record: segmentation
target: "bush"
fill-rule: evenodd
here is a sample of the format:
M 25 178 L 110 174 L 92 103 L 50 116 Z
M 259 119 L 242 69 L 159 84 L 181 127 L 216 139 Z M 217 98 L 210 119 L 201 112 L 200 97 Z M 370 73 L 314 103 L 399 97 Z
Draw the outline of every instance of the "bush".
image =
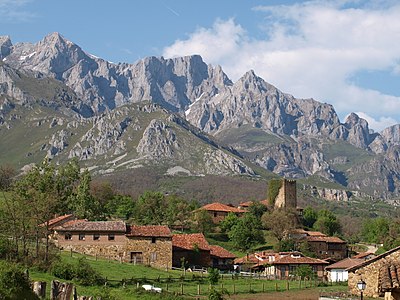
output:
M 104 280 L 98 272 L 94 270 L 86 260 L 85 258 L 80 258 L 78 261 L 77 265 L 75 266 L 74 279 L 75 279 L 81 284 L 86 286 L 103 284 Z
M 209 268 L 208 271 L 208 280 L 211 285 L 214 285 L 218 283 L 219 279 L 219 270 L 214 268 Z
M 39 298 L 33 293 L 30 287 L 29 282 L 21 268 L 17 264 L 8 263 L 0 261 L 0 299 L 11 300 L 35 300 Z
M 7 258 L 7 254 L 12 253 L 12 248 L 9 241 L 5 238 L 0 238 L 0 258 Z
M 51 274 L 59 278 L 67 280 L 71 280 L 74 278 L 75 274 L 75 267 L 71 264 L 60 261 L 55 261 L 51 266 Z

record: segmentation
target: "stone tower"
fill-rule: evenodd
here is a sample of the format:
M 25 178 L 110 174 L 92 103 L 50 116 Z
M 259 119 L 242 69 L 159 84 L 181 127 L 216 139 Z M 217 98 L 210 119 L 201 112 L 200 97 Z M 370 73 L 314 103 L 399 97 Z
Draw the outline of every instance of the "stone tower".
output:
M 297 195 L 296 184 L 296 180 L 286 179 L 282 179 L 282 184 L 280 188 L 277 196 L 275 200 L 275 208 L 291 208 L 296 209 L 297 205 Z

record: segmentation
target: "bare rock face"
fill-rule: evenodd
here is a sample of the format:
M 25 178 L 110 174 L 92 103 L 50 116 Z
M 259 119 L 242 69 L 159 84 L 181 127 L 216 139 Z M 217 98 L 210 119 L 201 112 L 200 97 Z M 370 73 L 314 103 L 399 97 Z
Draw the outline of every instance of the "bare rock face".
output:
M 9 36 L 0 36 L 0 60 L 2 60 L 11 53 L 11 50 L 12 44 L 11 40 Z
M 160 120 L 152 120 L 149 125 L 144 131 L 143 136 L 138 145 L 136 151 L 142 156 L 149 157 L 155 159 L 164 159 L 173 158 L 176 154 L 177 150 L 180 146 L 177 140 L 175 132 L 163 122 Z
M 380 133 L 384 141 L 389 145 L 400 145 L 400 124 L 396 124 L 385 129 Z
M 206 152 L 204 156 L 204 163 L 206 172 L 210 174 L 227 175 L 234 174 L 251 175 L 255 175 L 254 171 L 249 167 L 239 160 L 228 154 L 219 149 L 214 150 Z

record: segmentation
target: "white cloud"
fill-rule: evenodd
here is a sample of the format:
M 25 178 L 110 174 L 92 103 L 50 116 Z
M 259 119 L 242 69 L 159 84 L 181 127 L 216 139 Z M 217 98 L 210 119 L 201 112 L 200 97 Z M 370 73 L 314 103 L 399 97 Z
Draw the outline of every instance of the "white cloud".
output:
M 26 22 L 36 18 L 35 14 L 25 9 L 25 6 L 34 0 L 0 0 L 0 23 L 13 23 Z
M 361 112 L 356 112 L 357 115 L 362 118 L 366 120 L 367 120 L 368 123 L 370 128 L 375 128 L 373 129 L 377 132 L 379 132 L 388 127 L 394 125 L 398 123 L 395 119 L 391 118 L 382 117 L 377 120 L 374 118 L 365 113 Z
M 355 72 L 391 70 L 395 73 L 399 71 L 400 51 L 400 27 L 400 5 L 387 1 L 362 1 L 363 7 L 350 6 L 356 1 L 313 1 L 284 6 L 255 7 L 258 13 L 263 12 L 266 16 L 263 26 L 265 39 L 255 39 L 239 24 L 233 19 L 216 21 L 212 28 L 199 28 L 185 40 L 179 40 L 164 49 L 164 56 L 169 57 L 196 54 L 200 54 L 206 62 L 215 65 L 220 64 L 228 75 L 235 81 L 250 69 L 254 69 L 257 74 L 284 91 L 301 98 L 312 97 L 321 101 L 331 103 L 342 117 L 350 112 L 362 110 L 369 115 L 379 120 L 389 118 L 400 120 L 400 98 L 376 91 L 355 86 L 348 81 Z

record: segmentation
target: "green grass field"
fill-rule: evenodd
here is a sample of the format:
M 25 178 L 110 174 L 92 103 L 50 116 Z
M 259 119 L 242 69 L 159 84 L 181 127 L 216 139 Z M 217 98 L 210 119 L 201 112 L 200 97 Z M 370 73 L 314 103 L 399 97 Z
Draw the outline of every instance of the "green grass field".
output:
M 97 260 L 93 257 L 86 256 L 87 262 L 107 280 L 107 288 L 103 286 L 81 286 L 75 283 L 78 295 L 97 296 L 106 294 L 112 297 L 108 299 L 128 300 L 133 299 L 174 299 L 191 298 L 197 296 L 206 296 L 210 288 L 206 274 L 185 272 L 174 270 L 160 270 L 145 266 L 135 265 L 100 259 Z M 227 291 L 230 295 L 237 294 L 272 293 L 286 291 L 286 290 L 315 289 L 317 282 L 313 281 L 296 281 L 270 280 L 254 278 L 237 277 L 227 274 L 222 277 L 214 288 Z M 34 270 L 30 270 L 30 278 L 34 281 L 47 281 L 47 292 L 49 296 L 50 283 L 52 280 L 66 281 L 56 278 L 52 275 Z M 136 288 L 144 284 L 152 284 L 163 289 L 164 293 L 160 294 L 149 293 L 140 288 Z M 70 252 L 61 252 L 61 260 L 72 263 L 77 261 L 82 255 L 74 253 L 71 257 Z M 329 288 L 340 291 L 348 289 L 342 285 Z M 128 283 L 124 287 L 122 283 L 123 280 Z

